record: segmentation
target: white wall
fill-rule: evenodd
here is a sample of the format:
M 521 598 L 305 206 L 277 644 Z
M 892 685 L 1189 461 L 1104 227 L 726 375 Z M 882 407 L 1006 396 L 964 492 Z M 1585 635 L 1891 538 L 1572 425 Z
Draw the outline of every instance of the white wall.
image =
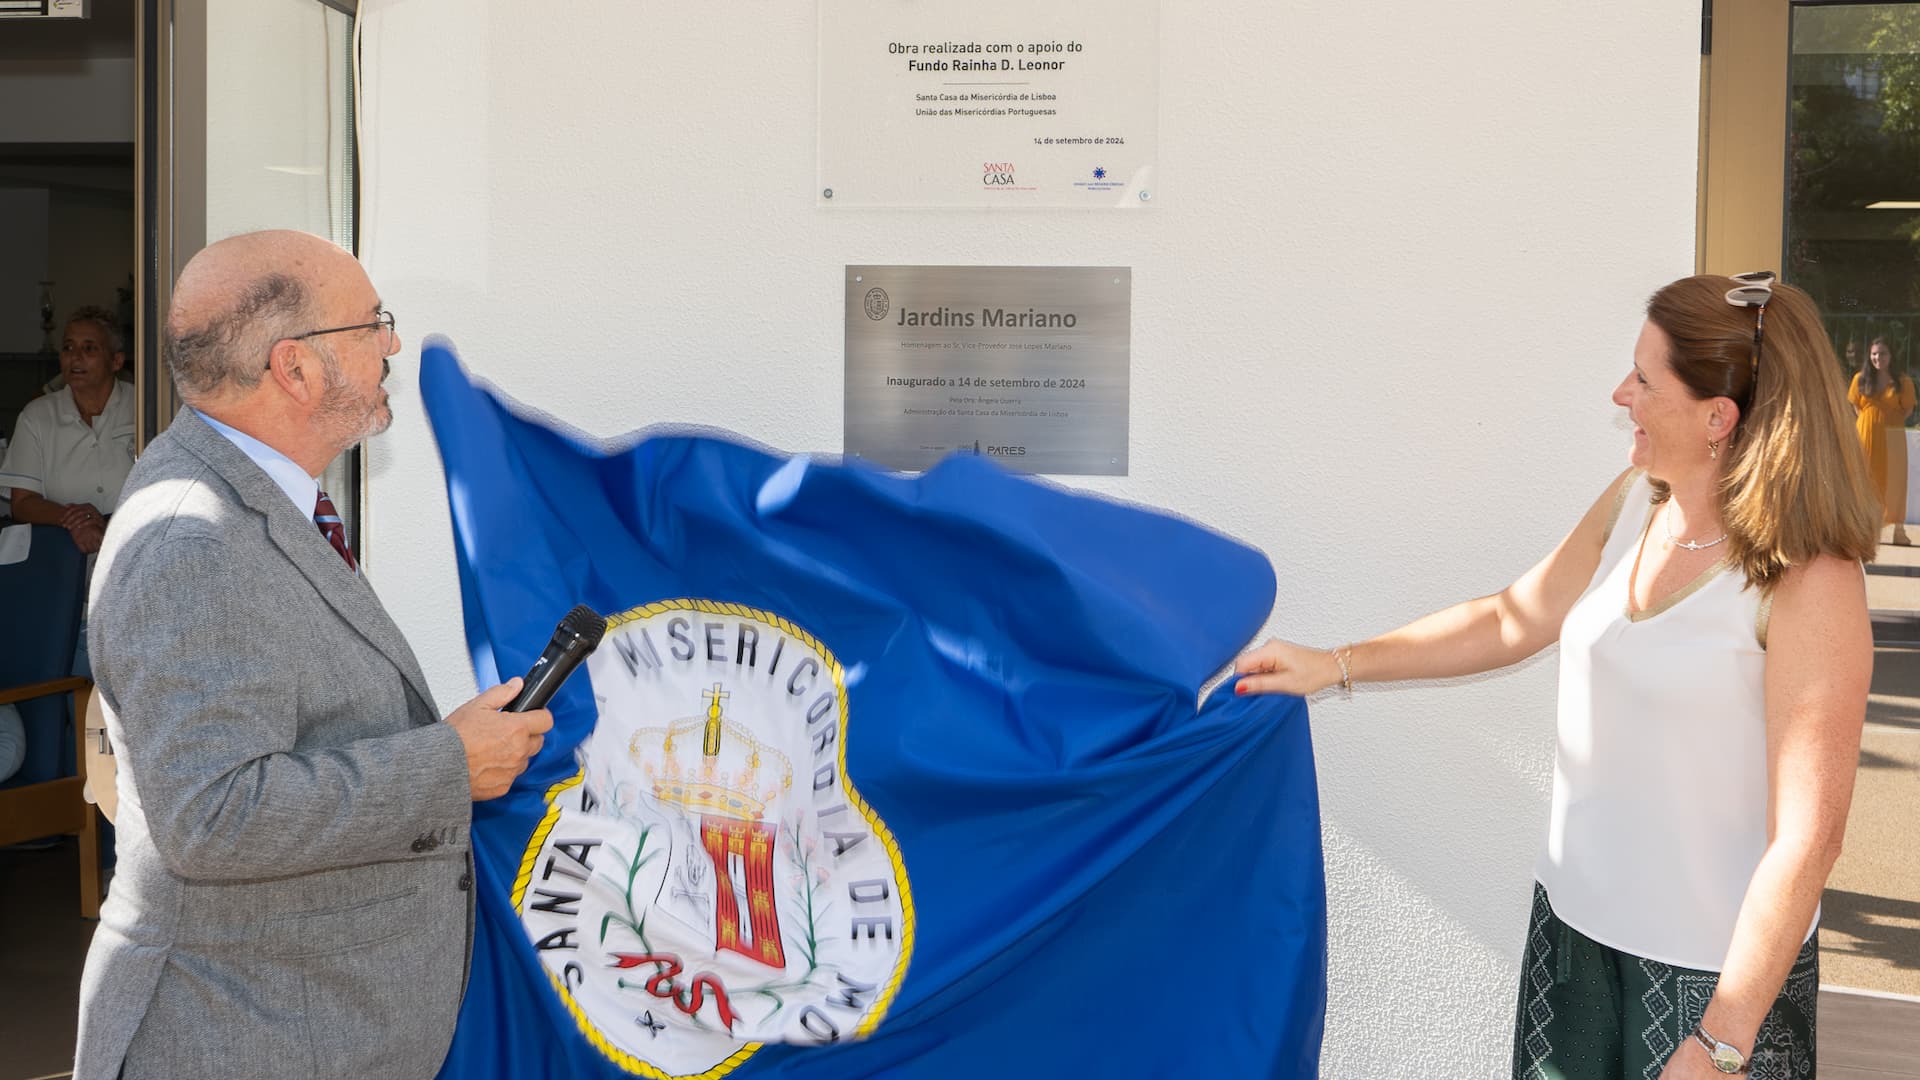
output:
M 119 288 L 128 287 L 137 261 L 134 204 L 132 193 L 68 188 L 52 192 L 49 208 L 50 231 L 49 274 L 56 284 L 57 318 L 63 320 L 81 305 L 97 305 L 116 312 Z
M 37 352 L 45 343 L 40 310 L 41 281 L 48 280 L 49 248 L 49 191 L 44 188 L 0 188 L 0 352 Z
M 134 140 L 136 88 L 134 61 L 130 58 L 102 57 L 76 57 L 51 59 L 8 60 L 0 71 L 0 114 L 0 142 L 26 142 L 130 143 Z
M 757 5 L 735 18 L 701 5 L 550 5 L 411 0 L 367 5 L 367 258 L 415 353 L 421 332 L 449 332 L 474 368 L 524 400 L 604 435 L 663 420 L 718 424 L 787 449 L 838 450 L 841 431 L 841 270 L 845 263 L 1120 264 L 1133 266 L 1132 475 L 1085 486 L 1193 515 L 1267 550 L 1280 575 L 1273 631 L 1325 645 L 1372 633 L 1435 606 L 1499 588 L 1546 552 L 1624 465 L 1628 439 L 1607 395 L 1626 367 L 1646 294 L 1693 265 L 1699 9 L 1665 0 L 1612 3 L 1380 0 L 1363 4 L 1235 3 L 1163 6 L 1160 181 L 1152 210 L 1136 213 L 821 210 L 814 206 L 815 5 Z M 1315 708 L 1333 931 L 1326 1075 L 1371 1077 L 1504 1075 L 1533 856 L 1544 828 L 1551 769 L 1552 658 L 1458 686 L 1379 689 Z M 471 693 L 437 458 L 406 367 L 394 382 L 397 425 L 373 450 L 368 564 L 448 708 Z

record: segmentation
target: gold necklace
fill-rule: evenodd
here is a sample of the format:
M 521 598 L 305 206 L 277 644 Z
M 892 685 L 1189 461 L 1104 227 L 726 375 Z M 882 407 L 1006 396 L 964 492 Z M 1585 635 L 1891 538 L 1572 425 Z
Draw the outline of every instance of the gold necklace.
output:
M 1672 504 L 1670 500 L 1662 516 L 1663 526 L 1669 544 L 1691 551 L 1704 550 L 1715 546 L 1727 540 L 1728 533 L 1724 533 L 1714 540 L 1703 542 L 1677 539 L 1672 531 L 1671 524 L 1671 514 Z

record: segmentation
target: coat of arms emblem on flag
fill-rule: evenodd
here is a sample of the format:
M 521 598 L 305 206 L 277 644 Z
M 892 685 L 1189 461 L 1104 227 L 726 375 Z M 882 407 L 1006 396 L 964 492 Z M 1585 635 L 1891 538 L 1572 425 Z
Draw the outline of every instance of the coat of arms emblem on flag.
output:
M 843 755 L 848 723 L 847 673 L 818 639 L 776 614 L 735 604 L 691 599 L 656 603 L 611 617 L 605 641 L 588 663 L 600 719 L 579 752 L 581 774 L 551 787 L 546 816 L 527 847 L 511 900 L 545 969 L 588 1039 L 626 1070 L 650 1076 L 719 1076 L 767 1042 L 826 1044 L 872 1031 L 896 993 L 912 952 L 913 910 L 905 868 L 893 837 L 847 779 Z

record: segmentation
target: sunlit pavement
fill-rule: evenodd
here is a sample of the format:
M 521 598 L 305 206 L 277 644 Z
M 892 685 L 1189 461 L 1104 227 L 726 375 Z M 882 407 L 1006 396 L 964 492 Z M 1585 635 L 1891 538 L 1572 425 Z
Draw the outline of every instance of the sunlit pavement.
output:
M 1867 570 L 1868 603 L 1875 615 L 1875 668 L 1845 849 L 1829 881 L 1823 912 L 1822 983 L 1920 996 L 1920 700 L 1920 548 L 1884 544 L 1891 530 L 1886 530 L 1880 554 Z M 1920 524 L 1908 530 L 1920 540 Z

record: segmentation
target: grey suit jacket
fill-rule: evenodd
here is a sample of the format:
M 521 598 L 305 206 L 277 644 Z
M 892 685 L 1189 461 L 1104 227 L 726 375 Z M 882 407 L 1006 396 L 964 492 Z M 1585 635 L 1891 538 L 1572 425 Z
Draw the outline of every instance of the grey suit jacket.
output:
M 366 581 L 348 568 L 306 515 L 248 457 L 190 410 L 184 410 L 135 465 L 105 541 L 93 581 L 88 644 L 119 772 L 118 865 L 83 974 L 75 1075 L 80 1080 L 158 1077 L 430 1077 L 443 1061 L 462 994 L 471 938 L 470 788 L 462 743 L 439 715 L 413 654 Z

